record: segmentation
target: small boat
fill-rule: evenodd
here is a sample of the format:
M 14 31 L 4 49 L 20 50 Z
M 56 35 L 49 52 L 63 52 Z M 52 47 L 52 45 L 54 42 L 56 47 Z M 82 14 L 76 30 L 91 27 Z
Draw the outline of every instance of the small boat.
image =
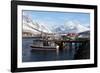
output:
M 31 47 L 33 51 L 56 51 L 57 49 L 55 45 L 55 47 L 53 46 L 32 46 L 34 45 L 30 46 Z

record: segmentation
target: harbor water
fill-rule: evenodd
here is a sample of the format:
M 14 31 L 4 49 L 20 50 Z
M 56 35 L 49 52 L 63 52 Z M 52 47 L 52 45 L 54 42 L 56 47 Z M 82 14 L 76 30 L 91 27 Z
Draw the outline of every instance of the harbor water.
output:
M 40 50 L 36 51 L 30 51 L 33 49 L 29 46 L 32 46 L 34 42 L 38 42 L 34 40 L 39 39 L 37 38 L 23 38 L 22 41 L 22 62 L 32 62 L 45 61 L 52 61 L 65 60 L 74 60 L 74 56 L 76 52 L 74 44 L 73 45 L 73 46 L 69 48 L 67 47 L 66 46 L 63 50 L 59 51 L 58 50 L 52 51 L 38 51 Z M 38 45 L 40 45 L 39 43 Z

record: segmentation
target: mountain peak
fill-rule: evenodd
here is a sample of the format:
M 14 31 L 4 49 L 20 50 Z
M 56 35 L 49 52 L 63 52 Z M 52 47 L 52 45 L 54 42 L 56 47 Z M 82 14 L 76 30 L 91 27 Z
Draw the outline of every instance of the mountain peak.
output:
M 55 28 L 55 32 L 62 33 L 78 33 L 83 32 L 88 30 L 90 29 L 80 24 L 79 22 L 75 21 L 67 21 L 64 25 L 58 26 L 59 27 Z

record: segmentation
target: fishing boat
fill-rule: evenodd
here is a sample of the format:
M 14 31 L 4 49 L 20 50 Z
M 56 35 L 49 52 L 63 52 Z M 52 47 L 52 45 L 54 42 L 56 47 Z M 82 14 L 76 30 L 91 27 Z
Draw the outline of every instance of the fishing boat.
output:
M 32 49 L 32 51 L 55 51 L 60 47 L 56 46 L 39 46 L 34 45 L 30 46 Z

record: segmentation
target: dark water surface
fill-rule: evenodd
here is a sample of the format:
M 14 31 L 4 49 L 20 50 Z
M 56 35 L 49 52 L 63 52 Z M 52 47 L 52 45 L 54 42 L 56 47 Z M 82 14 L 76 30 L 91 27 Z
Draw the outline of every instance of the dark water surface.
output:
M 31 53 L 31 49 L 33 48 L 29 47 L 33 44 L 33 40 L 34 42 L 38 42 L 34 40 L 37 38 L 23 38 L 22 41 L 23 41 L 22 46 L 22 61 L 25 62 L 29 62 L 42 61 L 49 61 L 62 60 L 73 60 L 74 59 L 75 49 L 73 45 L 72 48 L 65 48 L 61 51 L 57 52 L 59 51 L 32 51 Z

